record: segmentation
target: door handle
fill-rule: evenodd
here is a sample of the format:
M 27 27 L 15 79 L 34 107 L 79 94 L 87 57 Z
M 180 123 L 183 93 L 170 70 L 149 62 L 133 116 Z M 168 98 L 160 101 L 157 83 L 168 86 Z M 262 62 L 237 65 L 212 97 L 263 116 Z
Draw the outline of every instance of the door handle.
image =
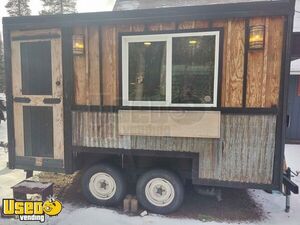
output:
M 14 101 L 20 103 L 30 103 L 31 101 L 31 99 L 27 97 L 14 97 Z
M 291 124 L 291 116 L 289 115 L 287 115 L 287 127 L 289 128 Z
M 61 101 L 61 99 L 59 98 L 44 98 L 43 103 L 46 104 L 59 104 Z

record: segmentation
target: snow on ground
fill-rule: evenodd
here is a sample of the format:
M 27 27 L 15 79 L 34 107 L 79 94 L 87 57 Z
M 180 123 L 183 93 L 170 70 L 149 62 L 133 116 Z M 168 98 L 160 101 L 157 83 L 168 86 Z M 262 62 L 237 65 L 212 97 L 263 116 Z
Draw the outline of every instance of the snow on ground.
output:
M 180 219 L 168 218 L 163 216 L 153 215 L 149 215 L 144 217 L 123 215 L 109 209 L 93 207 L 82 207 L 69 204 L 64 204 L 64 209 L 60 215 L 56 217 L 46 218 L 46 222 L 43 224 L 50 225 L 120 225 L 118 224 L 127 225 L 179 225 L 183 224 L 192 225 L 225 225 L 228 223 L 222 222 L 205 222 L 197 220 L 187 219 Z M 271 195 L 259 190 L 248 190 L 253 199 L 259 204 L 261 204 L 263 209 L 267 213 L 268 218 L 257 223 L 242 222 L 234 223 L 229 223 L 232 225 L 284 225 L 300 225 L 300 195 L 292 195 L 291 202 L 291 213 L 284 213 L 285 198 L 282 194 L 278 193 Z M 10 187 L 25 179 L 25 173 L 21 170 L 11 170 L 7 169 L 6 165 L 8 158 L 7 152 L 2 148 L 0 148 L 0 200 L 3 198 L 12 197 L 12 192 Z M 286 145 L 286 156 L 288 164 L 294 170 L 300 171 L 300 145 Z M 16 219 L 6 219 L 0 218 L 0 225 L 34 225 L 41 224 L 38 222 L 21 222 Z M 6 123 L 0 123 L 0 141 L 6 141 Z M 293 179 L 300 187 L 300 176 Z
M 2 202 L 3 197 L 4 198 L 10 197 L 12 196 L 12 192 L 10 188 L 11 187 L 21 181 L 25 179 L 25 174 L 23 170 L 11 170 L 7 168 L 8 157 L 7 150 L 0 147 L 0 201 Z M 7 142 L 7 134 L 6 129 L 7 123 L 2 121 L 1 121 L 0 128 L 0 141 Z

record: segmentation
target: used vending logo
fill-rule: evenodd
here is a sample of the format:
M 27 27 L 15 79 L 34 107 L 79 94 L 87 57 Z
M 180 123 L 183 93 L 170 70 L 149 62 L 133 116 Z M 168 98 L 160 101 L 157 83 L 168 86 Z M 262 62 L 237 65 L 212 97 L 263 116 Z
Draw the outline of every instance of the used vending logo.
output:
M 3 199 L 2 206 L 2 215 L 5 216 L 18 216 L 19 220 L 22 221 L 36 221 L 45 222 L 45 215 L 52 216 L 57 216 L 62 210 L 62 203 L 54 198 L 55 197 L 50 197 L 47 201 L 43 202 L 44 201 L 18 201 L 14 199 Z

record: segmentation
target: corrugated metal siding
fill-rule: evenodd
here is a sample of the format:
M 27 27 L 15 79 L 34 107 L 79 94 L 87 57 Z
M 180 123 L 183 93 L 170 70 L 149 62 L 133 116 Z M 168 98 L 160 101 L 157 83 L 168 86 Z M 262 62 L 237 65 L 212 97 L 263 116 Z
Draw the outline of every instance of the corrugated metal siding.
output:
M 189 138 L 164 137 L 118 136 L 118 118 L 117 113 L 99 112 L 73 112 L 73 145 L 78 146 L 113 148 L 138 149 L 171 151 L 190 152 L 199 153 L 199 178 L 229 181 L 260 183 L 272 183 L 273 165 L 275 146 L 276 115 L 221 115 L 221 139 L 215 139 Z
M 130 137 L 126 136 L 119 136 L 118 133 L 117 113 L 112 113 L 100 112 L 102 113 L 94 112 L 72 112 L 72 129 L 73 127 L 72 141 L 73 145 L 78 146 L 96 147 L 109 148 L 130 148 Z
M 245 116 L 231 115 L 222 116 L 222 124 L 221 129 L 222 143 L 214 143 L 214 147 L 203 148 L 199 153 L 199 177 L 206 179 L 213 179 L 225 181 L 234 181 L 258 183 L 270 184 L 272 180 L 275 145 L 276 116 L 270 115 L 249 115 Z

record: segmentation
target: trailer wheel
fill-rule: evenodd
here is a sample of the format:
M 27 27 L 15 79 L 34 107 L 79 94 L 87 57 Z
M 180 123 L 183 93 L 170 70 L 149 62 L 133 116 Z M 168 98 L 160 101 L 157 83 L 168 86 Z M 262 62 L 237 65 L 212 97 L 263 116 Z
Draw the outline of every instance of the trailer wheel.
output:
M 113 166 L 108 164 L 99 164 L 91 167 L 83 174 L 82 181 L 82 188 L 83 194 L 88 201 L 94 204 L 100 205 L 104 205 L 108 206 L 115 205 L 122 201 L 126 193 L 126 183 L 124 178 L 120 170 Z
M 169 171 L 160 169 L 156 169 L 147 172 L 140 177 L 137 183 L 136 191 L 138 200 L 141 205 L 152 212 L 162 214 L 167 214 L 176 211 L 181 205 L 183 201 L 184 197 L 184 188 L 182 182 L 179 177 L 175 174 Z

